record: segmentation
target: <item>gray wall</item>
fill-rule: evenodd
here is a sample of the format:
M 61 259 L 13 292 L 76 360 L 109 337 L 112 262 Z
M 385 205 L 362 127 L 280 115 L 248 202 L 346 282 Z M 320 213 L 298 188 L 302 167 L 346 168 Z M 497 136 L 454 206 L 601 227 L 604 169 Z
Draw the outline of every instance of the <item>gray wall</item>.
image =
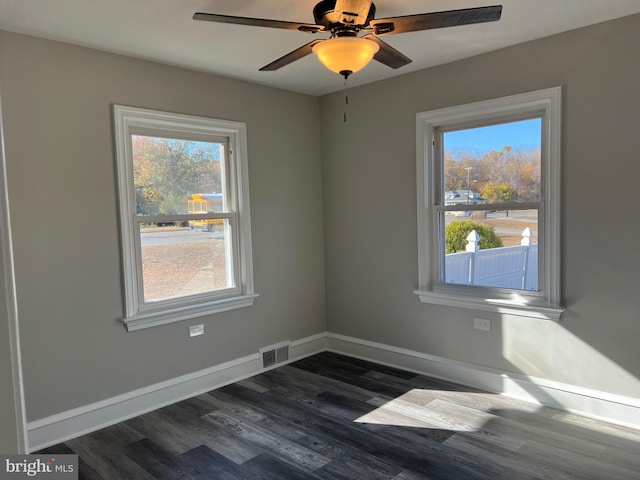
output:
M 343 95 L 337 94 L 322 98 L 323 171 L 327 313 L 328 331 L 452 359 L 638 398 L 640 394 L 640 319 L 640 268 L 638 194 L 640 190 L 640 139 L 638 117 L 640 110 L 640 16 L 636 15 L 350 90 L 349 123 L 342 123 Z M 561 323 L 421 304 L 412 292 L 417 286 L 415 114 L 433 109 L 557 86 L 563 86 L 562 271 L 563 302 L 567 309 Z M 494 331 L 487 333 L 472 328 L 473 316 L 492 319 Z
M 325 331 L 319 109 L 319 98 L 307 96 L 55 42 L 0 31 L 0 76 L 5 124 L 7 173 L 12 217 L 16 275 L 28 420 L 34 420 L 257 352 L 258 348 L 288 339 L 298 339 Z M 131 333 L 122 326 L 123 307 L 112 122 L 113 103 L 247 122 L 255 285 L 259 297 L 253 307 Z M 187 324 L 205 323 L 205 336 L 188 339 Z

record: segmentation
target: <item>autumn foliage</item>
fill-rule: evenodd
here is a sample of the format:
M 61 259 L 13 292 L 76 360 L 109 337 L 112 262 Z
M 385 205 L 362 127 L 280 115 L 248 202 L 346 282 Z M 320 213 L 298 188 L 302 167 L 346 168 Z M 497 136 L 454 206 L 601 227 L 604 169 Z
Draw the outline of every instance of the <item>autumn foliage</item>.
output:
M 482 155 L 475 155 L 469 152 L 460 151 L 446 152 L 444 157 L 445 185 L 445 190 L 464 190 L 469 188 L 480 193 L 482 197 L 492 202 L 519 201 L 540 201 L 541 189 L 540 149 L 518 150 L 506 145 L 501 151 L 492 150 Z M 470 172 L 466 169 L 470 167 Z
M 136 201 L 136 213 L 142 215 L 187 213 L 187 197 L 194 193 L 220 193 L 222 188 L 221 181 L 221 158 L 222 144 L 214 143 L 136 135 L 132 137 L 133 167 Z

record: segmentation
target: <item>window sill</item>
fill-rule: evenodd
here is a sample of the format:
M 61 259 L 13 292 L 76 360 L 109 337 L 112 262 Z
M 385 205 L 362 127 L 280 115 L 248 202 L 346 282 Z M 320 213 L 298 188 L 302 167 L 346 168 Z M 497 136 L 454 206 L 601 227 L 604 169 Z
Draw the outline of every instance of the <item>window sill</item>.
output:
M 193 305 L 170 309 L 164 309 L 161 311 L 144 313 L 123 319 L 123 323 L 129 332 L 167 324 L 198 317 L 246 307 L 252 306 L 254 301 L 259 295 L 255 294 L 251 294 L 218 300 L 203 304 Z
M 559 321 L 562 314 L 565 311 L 565 307 L 535 304 L 503 299 L 476 298 L 472 297 L 449 294 L 437 293 L 431 291 L 417 290 L 413 292 L 419 297 L 421 303 L 425 303 L 483 311 L 498 313 L 548 320 Z

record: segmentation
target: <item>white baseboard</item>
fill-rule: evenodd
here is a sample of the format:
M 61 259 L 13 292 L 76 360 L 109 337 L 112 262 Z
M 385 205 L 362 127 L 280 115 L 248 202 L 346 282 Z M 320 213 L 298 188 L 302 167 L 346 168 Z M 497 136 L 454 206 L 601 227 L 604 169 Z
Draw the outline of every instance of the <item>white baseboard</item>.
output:
M 407 370 L 518 399 L 582 415 L 587 417 L 637 429 L 640 429 L 640 399 L 618 395 L 524 375 L 461 362 L 355 338 L 331 333 L 327 333 L 327 350 L 362 359 Z
M 323 333 L 291 342 L 288 363 L 326 350 L 403 369 L 484 390 L 622 425 L 640 429 L 640 400 L 513 373 L 498 370 L 332 333 Z M 29 451 L 35 451 L 117 423 L 125 420 L 258 374 L 268 370 L 261 367 L 261 355 L 257 353 L 97 402 L 27 423 L 27 432 Z M 277 368 L 282 363 L 269 368 Z
M 328 333 L 325 332 L 299 340 L 293 341 L 291 342 L 289 351 L 290 357 L 290 362 L 310 356 L 327 350 L 326 342 L 327 334 Z
M 261 370 L 261 360 L 257 353 L 196 372 L 110 398 L 27 423 L 29 451 L 34 451 L 83 435 L 176 402 L 234 382 L 253 375 Z
M 262 366 L 260 354 L 251 355 L 220 364 L 209 368 L 139 389 L 117 396 L 27 423 L 27 432 L 29 451 L 35 451 L 100 429 L 194 396 L 210 391 L 266 371 Z M 288 363 L 326 350 L 326 333 L 291 342 Z M 283 362 L 271 368 L 283 365 Z

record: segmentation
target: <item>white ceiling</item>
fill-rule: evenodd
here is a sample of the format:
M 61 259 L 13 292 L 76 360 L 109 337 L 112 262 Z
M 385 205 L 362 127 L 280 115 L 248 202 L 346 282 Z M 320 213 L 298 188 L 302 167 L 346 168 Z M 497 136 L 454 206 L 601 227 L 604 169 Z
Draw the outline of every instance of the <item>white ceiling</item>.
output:
M 308 94 L 321 95 L 343 89 L 343 78 L 326 70 L 312 55 L 274 72 L 258 72 L 259 68 L 315 38 L 328 36 L 323 34 L 312 35 L 296 31 L 221 24 L 191 20 L 195 11 L 313 23 L 312 9 L 318 0 L 0 0 L 0 29 L 48 38 L 231 77 Z M 499 4 L 503 4 L 503 15 L 499 22 L 385 36 L 384 40 L 412 59 L 412 63 L 395 71 L 375 61 L 348 79 L 351 87 L 399 75 L 584 26 L 640 12 L 640 0 L 376 0 L 377 18 Z

